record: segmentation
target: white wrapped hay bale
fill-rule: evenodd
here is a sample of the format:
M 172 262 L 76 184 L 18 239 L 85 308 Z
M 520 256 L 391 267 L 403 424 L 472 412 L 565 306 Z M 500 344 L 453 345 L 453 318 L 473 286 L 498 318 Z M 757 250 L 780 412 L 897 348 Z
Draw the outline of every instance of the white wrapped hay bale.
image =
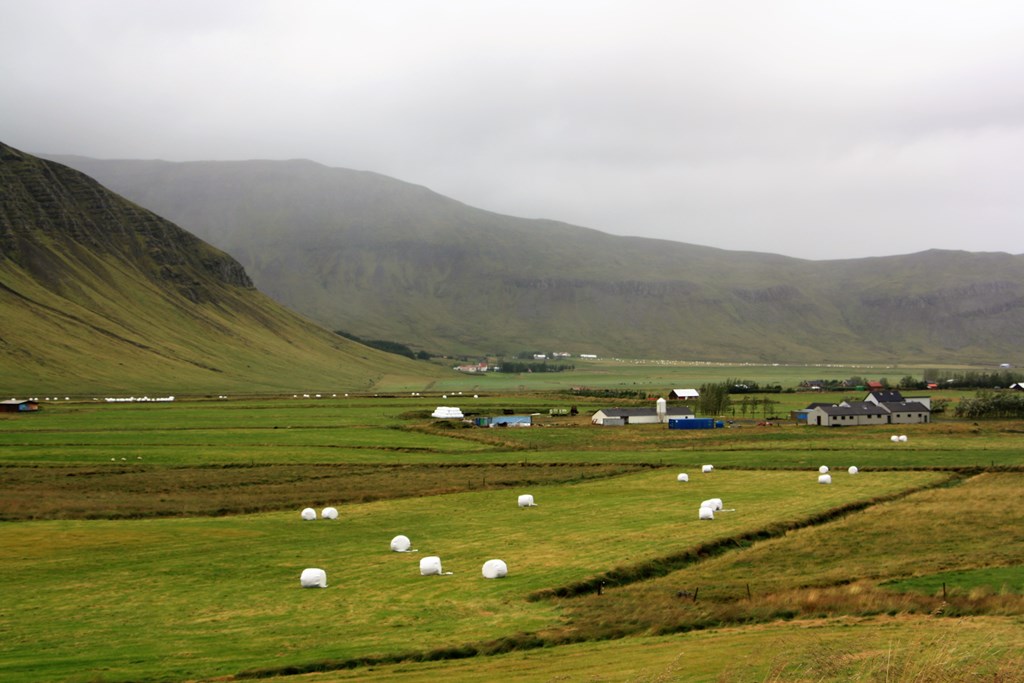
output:
M 907 442 L 907 436 L 905 435 L 900 435 L 898 438 L 900 442 Z
M 709 473 L 713 471 L 713 465 L 707 464 L 709 465 L 703 465 L 702 468 L 702 473 Z
M 723 510 L 723 500 L 719 498 L 713 498 L 703 501 L 701 504 L 702 507 L 708 507 L 715 511 L 719 511 Z
M 852 475 L 857 474 L 859 471 L 857 467 L 855 466 L 850 466 L 848 470 L 848 473 Z
M 303 588 L 327 588 L 326 572 L 322 569 L 318 568 L 308 568 L 303 570 L 300 576 L 300 583 Z
M 518 507 L 532 507 L 537 506 L 533 495 L 529 494 L 523 494 L 518 496 Z
M 818 470 L 820 474 L 825 474 L 829 472 L 829 467 L 824 465 L 822 465 Z
M 321 517 L 324 519 L 334 520 L 338 518 L 338 510 L 334 507 L 325 507 L 321 512 Z
M 317 516 L 315 509 L 308 507 L 301 510 L 301 516 L 302 520 L 309 521 L 316 520 Z
M 390 543 L 390 550 L 396 552 L 409 552 L 411 547 L 411 541 L 407 536 L 399 534 L 393 538 Z
M 818 478 L 818 484 L 831 484 L 832 480 L 831 475 L 827 474 L 821 474 Z
M 497 559 L 491 559 L 484 563 L 482 570 L 482 574 L 484 578 L 492 579 L 503 578 L 507 576 L 508 569 L 506 564 L 503 560 Z
M 714 511 L 711 507 L 707 507 L 702 505 L 699 510 L 699 520 L 714 520 Z
M 890 438 L 890 440 L 894 443 L 898 443 L 899 441 L 900 440 L 898 435 L 892 435 Z
M 681 473 L 677 475 L 677 481 L 682 482 L 688 482 L 688 474 L 684 473 Z
M 421 559 L 420 564 L 420 574 L 423 576 L 438 575 L 442 575 L 442 567 L 440 558 L 437 556 L 429 556 Z

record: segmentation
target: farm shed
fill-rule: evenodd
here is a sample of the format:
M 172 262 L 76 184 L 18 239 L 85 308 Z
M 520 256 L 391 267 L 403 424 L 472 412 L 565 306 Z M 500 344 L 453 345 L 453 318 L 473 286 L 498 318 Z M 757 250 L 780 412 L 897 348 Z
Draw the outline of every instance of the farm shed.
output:
M 592 417 L 592 424 L 598 425 L 647 424 L 657 424 L 664 421 L 694 419 L 694 414 L 689 408 L 681 407 L 667 407 L 664 420 L 661 419 L 656 408 L 614 408 L 598 410 Z
M 918 403 L 930 411 L 931 407 L 931 396 L 904 397 L 899 391 L 889 390 L 890 391 L 872 392 L 865 397 L 865 402 L 872 402 L 881 405 L 886 405 L 890 403 L 900 404 L 901 403 Z
M 11 399 L 0 402 L 0 411 L 5 412 L 29 412 L 36 411 L 40 408 L 38 402 L 31 400 L 20 400 L 12 398 Z
M 669 399 L 677 399 L 686 400 L 699 398 L 699 394 L 698 390 L 690 388 L 677 388 L 679 389 L 674 389 L 669 392 Z
M 898 392 L 872 392 L 864 402 L 846 402 L 830 405 L 812 402 L 807 411 L 807 424 L 821 426 L 850 426 L 880 424 L 895 424 L 926 423 L 930 421 L 930 407 L 916 400 L 904 400 Z M 885 401 L 881 399 L 893 399 L 899 397 L 899 401 Z
M 527 427 L 532 425 L 532 415 L 504 415 L 502 416 L 474 418 L 474 425 L 482 427 Z
M 930 410 L 925 406 L 917 402 L 904 401 L 899 403 L 889 402 L 882 404 L 890 413 L 889 423 L 894 424 L 907 424 L 928 423 L 930 419 Z

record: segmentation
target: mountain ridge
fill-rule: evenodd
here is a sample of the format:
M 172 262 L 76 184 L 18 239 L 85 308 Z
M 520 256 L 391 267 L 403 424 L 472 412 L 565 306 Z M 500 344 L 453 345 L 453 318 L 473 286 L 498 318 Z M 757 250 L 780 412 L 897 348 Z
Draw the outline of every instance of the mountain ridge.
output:
M 515 218 L 472 207 L 423 187 L 367 171 L 331 168 L 311 161 L 175 162 L 56 157 L 95 177 L 114 190 L 172 220 L 239 259 L 258 287 L 276 300 L 333 329 L 344 329 L 365 338 L 393 339 L 421 349 L 470 354 L 509 354 L 524 350 L 560 350 L 618 356 L 771 362 L 896 361 L 993 363 L 1018 354 L 1016 341 L 1024 330 L 1024 257 L 1018 255 L 930 250 L 908 255 L 817 261 L 644 238 L 617 236 L 552 220 Z
M 0 335 L 0 361 L 6 390 L 35 392 L 69 386 L 98 391 L 160 391 L 183 393 L 182 386 L 192 390 L 256 391 L 335 387 L 365 389 L 389 373 L 420 375 L 426 383 L 433 374 L 424 366 L 347 341 L 280 306 L 258 291 L 238 261 L 161 217 L 105 189 L 97 181 L 69 167 L 38 158 L 0 143 L 0 306 L 4 312 L 4 328 Z

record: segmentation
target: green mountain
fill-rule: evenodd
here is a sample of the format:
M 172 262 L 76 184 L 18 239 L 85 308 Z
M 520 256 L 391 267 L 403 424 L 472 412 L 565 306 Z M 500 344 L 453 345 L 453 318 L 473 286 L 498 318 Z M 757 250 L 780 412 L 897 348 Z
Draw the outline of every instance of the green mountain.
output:
M 213 392 L 369 389 L 385 376 L 419 377 L 424 385 L 434 373 L 430 366 L 355 344 L 291 312 L 256 290 L 242 266 L 234 259 L 164 219 L 112 193 L 84 174 L 0 144 L 0 309 L 3 313 L 0 335 L 0 380 L 7 395 L 55 392 L 128 392 L 138 396 Z
M 715 249 L 668 241 L 615 236 L 554 221 L 518 219 L 473 208 L 420 187 L 372 173 L 327 167 L 307 161 L 192 162 L 186 163 L 54 157 L 89 174 L 116 191 L 170 219 L 238 258 L 262 292 L 332 329 L 343 329 L 364 338 L 392 339 L 419 349 L 471 354 L 560 351 L 629 357 L 817 363 L 867 361 L 990 362 L 1022 361 L 1019 342 L 1024 331 L 1024 255 L 931 251 L 906 256 L 817 262 L 767 254 Z M 834 235 L 823 225 L 821 239 L 885 240 L 867 226 L 862 234 Z

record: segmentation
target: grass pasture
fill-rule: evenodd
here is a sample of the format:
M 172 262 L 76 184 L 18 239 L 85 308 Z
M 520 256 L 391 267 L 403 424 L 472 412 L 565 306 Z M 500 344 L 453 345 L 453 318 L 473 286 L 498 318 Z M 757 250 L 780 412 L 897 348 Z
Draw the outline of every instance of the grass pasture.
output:
M 245 669 L 277 666 L 284 651 L 293 663 L 405 653 L 423 648 L 451 647 L 559 626 L 559 608 L 546 601 L 526 601 L 530 593 L 596 576 L 617 566 L 641 564 L 704 542 L 818 514 L 847 503 L 936 482 L 941 474 L 882 472 L 823 488 L 804 473 L 734 471 L 679 484 L 670 471 L 659 470 L 572 485 L 533 488 L 539 507 L 518 509 L 514 491 L 473 492 L 345 506 L 340 521 L 301 522 L 296 510 L 256 515 L 129 521 L 54 521 L 3 525 L 8 610 L 20 615 L 2 649 L 6 679 L 35 670 L 38 652 L 46 652 L 46 678 L 61 680 L 90 667 L 80 658 L 110 652 L 109 666 L 123 678 L 204 678 Z M 716 494 L 738 510 L 710 524 L 697 521 L 698 502 Z M 299 589 L 298 575 L 307 565 L 327 569 L 330 587 L 322 592 Z M 500 582 L 481 578 L 480 566 L 493 556 L 509 562 L 511 577 Z M 420 577 L 418 559 L 436 553 L 453 576 Z M 420 554 L 391 554 L 387 543 L 399 532 L 410 536 Z M 307 642 L 304 633 L 326 631 L 332 635 Z M 28 643 L 27 652 L 12 646 L 13 642 Z M 45 588 L 33 590 L 43 576 Z
M 1006 680 L 1024 670 L 1019 654 L 1024 601 L 1019 590 L 1024 520 L 1024 429 L 1016 422 L 966 423 L 951 421 L 901 427 L 909 442 L 892 445 L 884 428 L 743 427 L 681 434 L 656 426 L 593 428 L 587 418 L 542 418 L 530 429 L 480 429 L 440 423 L 428 417 L 438 398 L 370 397 L 318 401 L 287 398 L 159 404 L 60 403 L 33 415 L 0 418 L 0 679 L 14 681 L 189 680 L 315 672 L 311 680 L 369 679 L 540 680 L 939 680 L 947 669 Z M 481 396 L 479 412 L 542 411 L 565 404 L 562 396 Z M 328 571 L 327 590 L 302 590 L 297 579 L 303 568 L 316 566 Z M 337 505 L 341 519 L 302 522 L 297 512 L 304 506 Z M 479 567 L 492 556 L 506 560 L 511 574 L 498 582 L 482 578 Z M 711 522 L 697 520 L 698 503 L 719 496 L 728 509 Z M 438 554 L 449 576 L 419 577 L 418 560 Z M 418 554 L 391 553 L 387 544 L 398 533 L 409 535 Z M 533 492 L 539 507 L 520 510 L 515 496 Z M 817 484 L 817 467 L 833 467 L 833 485 Z M 938 646 L 943 656 L 912 655 L 915 649 Z

